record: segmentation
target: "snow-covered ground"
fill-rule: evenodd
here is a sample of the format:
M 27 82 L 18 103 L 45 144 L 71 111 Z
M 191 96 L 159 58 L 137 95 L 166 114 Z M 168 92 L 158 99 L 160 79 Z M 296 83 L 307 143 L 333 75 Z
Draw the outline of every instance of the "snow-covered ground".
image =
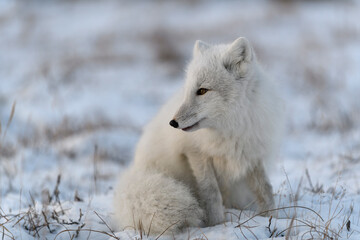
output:
M 153 239 L 157 237 L 138 233 L 129 228 L 124 231 L 112 230 L 111 218 L 113 189 L 117 178 L 131 161 L 135 145 L 140 136 L 142 127 L 156 112 L 161 105 L 182 85 L 185 65 L 191 56 L 194 40 L 199 39 L 212 43 L 230 42 L 241 35 L 252 41 L 261 63 L 283 93 L 287 106 L 287 131 L 277 165 L 273 169 L 270 177 L 275 189 L 279 218 L 267 218 L 256 216 L 250 211 L 229 210 L 227 223 L 203 229 L 189 229 L 182 234 L 159 239 L 279 239 L 290 236 L 296 239 L 360 239 L 360 20 L 360 4 L 352 1 L 246 1 L 26 1 L 0 0 L 0 118 L 1 126 L 0 149 L 0 239 Z

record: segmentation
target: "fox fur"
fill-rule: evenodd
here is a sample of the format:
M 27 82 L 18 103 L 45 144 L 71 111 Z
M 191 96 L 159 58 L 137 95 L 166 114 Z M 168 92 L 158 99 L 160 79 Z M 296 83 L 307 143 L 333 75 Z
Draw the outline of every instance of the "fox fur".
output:
M 275 158 L 281 136 L 282 122 L 282 104 L 274 84 L 266 77 L 257 61 L 254 51 L 248 40 L 244 38 L 238 38 L 232 44 L 210 45 L 201 41 L 196 41 L 193 52 L 193 58 L 187 68 L 185 86 L 169 100 L 155 117 L 146 127 L 136 149 L 134 162 L 121 177 L 115 191 L 114 205 L 116 222 L 119 227 L 131 226 L 140 229 L 150 229 L 151 234 L 159 234 L 166 230 L 165 234 L 176 233 L 186 227 L 200 227 L 221 224 L 224 220 L 224 208 L 244 209 L 253 206 L 260 212 L 274 207 L 272 188 L 266 173 L 266 167 Z

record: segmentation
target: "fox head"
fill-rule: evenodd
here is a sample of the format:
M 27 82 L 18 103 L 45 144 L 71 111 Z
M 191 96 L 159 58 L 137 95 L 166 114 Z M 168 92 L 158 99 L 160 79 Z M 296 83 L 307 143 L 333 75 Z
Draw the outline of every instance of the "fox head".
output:
M 184 98 L 182 104 L 170 122 L 171 126 L 187 131 L 195 131 L 202 128 L 223 128 L 231 124 L 231 121 L 236 121 L 237 112 L 241 111 L 242 105 L 246 104 L 248 92 L 253 78 L 255 73 L 256 61 L 255 55 L 251 46 L 248 40 L 244 38 L 239 38 L 229 45 L 216 45 L 212 46 L 201 41 L 196 41 L 193 52 L 193 59 L 189 64 L 186 73 L 186 79 L 184 93 Z

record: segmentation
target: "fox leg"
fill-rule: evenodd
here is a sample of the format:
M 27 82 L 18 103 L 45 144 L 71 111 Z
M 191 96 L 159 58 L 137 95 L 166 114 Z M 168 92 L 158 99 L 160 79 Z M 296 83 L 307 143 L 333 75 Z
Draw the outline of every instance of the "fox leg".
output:
M 274 203 L 273 192 L 272 187 L 267 177 L 262 164 L 260 163 L 247 173 L 246 177 L 246 181 L 250 189 L 254 194 L 256 198 L 258 207 L 258 211 L 261 212 L 275 208 L 274 207 Z M 267 213 L 265 213 L 261 215 L 270 215 Z
M 198 195 L 200 204 L 205 211 L 207 216 L 206 220 L 207 225 L 212 226 L 223 222 L 225 218 L 224 213 L 222 198 L 219 188 L 214 169 L 212 159 L 210 158 L 203 158 L 198 155 L 193 156 L 189 157 L 189 163 L 194 174 L 197 184 L 199 190 Z

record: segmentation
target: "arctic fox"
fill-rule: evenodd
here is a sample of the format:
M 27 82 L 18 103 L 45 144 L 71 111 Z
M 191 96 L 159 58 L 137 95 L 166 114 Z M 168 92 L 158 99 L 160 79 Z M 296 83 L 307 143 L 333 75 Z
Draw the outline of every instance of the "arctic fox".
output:
M 271 82 L 266 78 L 257 62 L 253 49 L 247 39 L 239 38 L 229 45 L 210 45 L 201 41 L 196 41 L 193 52 L 193 58 L 187 69 L 185 87 L 180 91 L 163 107 L 155 118 L 147 125 L 136 149 L 134 163 L 122 176 L 115 191 L 114 206 L 117 225 L 123 228 L 131 226 L 137 229 L 149 230 L 153 234 L 158 234 L 164 231 L 169 234 L 177 232 L 187 226 L 198 227 L 215 225 L 224 222 L 224 207 L 241 209 L 245 208 L 255 201 L 259 212 L 274 207 L 272 188 L 265 172 L 265 166 L 273 158 L 278 146 L 282 123 L 282 104 Z

